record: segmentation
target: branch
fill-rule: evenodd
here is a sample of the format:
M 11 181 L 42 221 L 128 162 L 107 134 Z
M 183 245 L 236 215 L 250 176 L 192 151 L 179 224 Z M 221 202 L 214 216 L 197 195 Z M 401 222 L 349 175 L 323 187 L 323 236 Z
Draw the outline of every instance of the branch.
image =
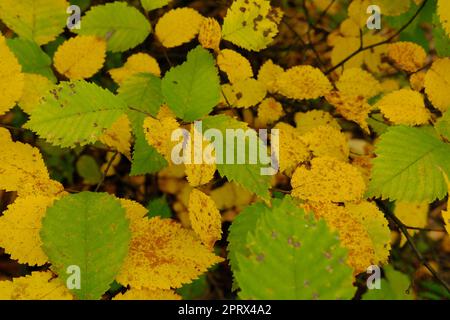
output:
M 450 287 L 447 283 L 427 261 L 420 251 L 419 251 L 414 242 L 410 234 L 409 234 L 407 226 L 397 217 L 389 210 L 386 207 L 380 200 L 376 202 L 383 211 L 395 224 L 406 238 L 408 243 L 421 263 L 428 269 L 435 279 L 441 283 L 450 294 Z
M 422 4 L 418 9 L 416 12 L 404 26 L 400 28 L 397 32 L 387 39 L 371 45 L 365 47 L 361 47 L 346 58 L 333 67 L 326 71 L 325 74 L 327 75 L 334 71 L 343 65 L 351 59 L 360 53 L 377 47 L 389 43 L 411 25 L 412 22 L 417 18 L 428 2 L 430 0 L 424 0 Z
M 109 171 L 116 157 L 117 157 L 119 153 L 120 152 L 116 151 L 109 161 L 107 165 L 107 166 L 102 174 L 102 177 L 100 181 L 97 185 L 95 189 L 95 192 L 98 192 L 100 188 L 104 182 Z

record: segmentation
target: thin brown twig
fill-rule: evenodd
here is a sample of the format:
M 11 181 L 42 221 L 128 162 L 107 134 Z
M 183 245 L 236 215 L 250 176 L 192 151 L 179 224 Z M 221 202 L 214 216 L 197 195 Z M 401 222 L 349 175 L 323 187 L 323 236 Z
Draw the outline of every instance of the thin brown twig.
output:
M 116 151 L 109 161 L 107 165 L 107 166 L 102 174 L 102 178 L 101 179 L 97 185 L 95 189 L 95 192 L 98 192 L 100 188 L 104 182 L 111 167 L 114 161 L 120 152 Z
M 450 287 L 447 283 L 437 272 L 428 262 L 416 246 L 404 223 L 397 217 L 388 209 L 386 207 L 382 202 L 378 201 L 377 202 L 383 211 L 394 223 L 399 229 L 406 238 L 408 243 L 419 260 L 430 272 L 436 280 L 440 282 L 445 288 L 450 293 Z
M 398 36 L 406 29 L 410 26 L 413 21 L 417 18 L 428 2 L 430 0 L 424 0 L 422 4 L 415 13 L 408 21 L 403 27 L 402 27 L 394 34 L 387 39 L 368 46 L 362 46 L 340 62 L 333 67 L 326 71 L 325 74 L 327 75 L 344 65 L 344 64 L 357 55 L 362 52 L 373 49 L 379 46 L 384 45 L 389 43 Z

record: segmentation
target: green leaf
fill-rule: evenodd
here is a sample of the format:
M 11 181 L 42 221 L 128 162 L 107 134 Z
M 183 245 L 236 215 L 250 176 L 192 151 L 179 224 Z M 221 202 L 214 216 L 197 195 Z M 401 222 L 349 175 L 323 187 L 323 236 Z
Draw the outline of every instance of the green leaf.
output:
M 149 73 L 140 73 L 129 78 L 123 83 L 119 89 L 118 95 L 127 103 L 128 107 L 136 111 L 140 111 L 143 113 L 151 114 L 152 116 L 156 116 L 164 100 L 161 90 L 161 79 Z
M 68 6 L 66 0 L 23 0 L 19 1 L 15 0 L 0 0 L 0 19 L 12 30 L 21 37 L 35 42 L 39 45 L 46 44 L 54 39 L 63 32 L 68 17 L 66 10 Z
M 258 220 L 263 214 L 270 213 L 270 209 L 263 203 L 259 202 L 244 208 L 230 226 L 228 240 L 229 244 L 227 248 L 230 265 L 234 273 L 238 270 L 238 264 L 237 253 L 249 255 L 249 251 L 246 247 L 247 241 L 247 235 L 254 230 Z
M 161 8 L 167 5 L 168 5 L 171 0 L 141 0 L 141 4 L 143 8 L 147 11 L 150 11 Z
M 76 164 L 77 171 L 79 175 L 83 178 L 85 183 L 92 185 L 96 184 L 100 182 L 102 178 L 102 174 L 100 170 L 99 166 L 95 159 L 91 156 L 87 155 L 82 155 L 78 160 Z
M 449 110 L 444 113 L 444 115 L 438 121 L 435 126 L 437 132 L 448 140 L 450 141 L 450 110 Z
M 132 125 L 133 133 L 135 137 L 135 141 L 132 159 L 132 165 L 130 175 L 135 176 L 155 173 L 166 167 L 168 164 L 162 155 L 158 153 L 154 147 L 149 145 L 145 137 L 143 125 L 146 115 L 141 112 L 129 109 L 127 113 Z
M 126 2 L 117 1 L 115 2 L 95 6 L 90 9 L 81 20 L 82 25 L 81 29 L 74 29 L 75 32 L 81 35 L 94 35 L 100 37 L 106 38 L 108 42 L 108 50 L 115 52 L 122 52 L 133 48 L 140 44 L 145 40 L 152 30 L 151 26 L 147 19 L 135 7 L 128 6 Z
M 181 65 L 173 68 L 167 72 L 162 82 L 162 91 L 166 101 L 171 110 L 180 118 L 186 121 L 192 121 L 197 120 L 210 113 L 215 106 L 219 103 L 220 97 L 220 81 L 217 68 L 213 56 L 205 49 L 200 46 L 188 52 L 187 61 Z
M 183 300 L 190 300 L 199 299 L 203 297 L 207 293 L 209 288 L 207 278 L 205 274 L 204 274 L 190 283 L 184 285 L 181 288 L 177 289 L 177 293 L 181 295 Z
M 381 279 L 381 289 L 376 289 L 368 290 L 368 292 L 363 295 L 363 300 L 415 300 L 412 294 L 407 292 L 409 291 L 411 282 L 408 276 L 400 272 L 395 270 L 392 266 L 387 265 L 384 268 L 386 279 Z
M 126 217 L 125 210 L 117 199 L 110 195 L 98 193 L 84 192 L 78 194 L 66 196 L 55 202 L 53 206 L 48 209 L 42 223 L 42 228 L 40 233 L 43 244 L 43 249 L 52 264 L 52 268 L 65 283 L 71 274 L 66 272 L 69 266 L 78 266 L 81 272 L 80 276 L 81 284 L 80 289 L 72 289 L 71 291 L 79 300 L 92 299 L 98 299 L 107 291 L 118 273 L 127 254 L 131 236 L 128 219 Z
M 52 60 L 35 42 L 28 40 L 20 38 L 15 38 L 11 39 L 7 39 L 7 44 L 13 52 L 19 61 L 22 67 L 22 71 L 26 73 L 33 73 L 42 75 L 46 77 L 50 80 L 55 83 L 56 82 L 56 78 L 51 68 Z
M 253 164 L 248 163 L 249 155 L 249 149 L 247 145 L 245 152 L 246 152 L 246 164 L 233 164 L 226 164 L 224 159 L 223 164 L 217 164 L 217 169 L 222 177 L 226 177 L 230 182 L 233 181 L 250 191 L 254 193 L 264 200 L 269 201 L 270 197 L 269 189 L 270 189 L 272 176 L 261 175 L 261 169 L 263 166 L 261 163 Z M 235 156 L 238 151 L 235 141 L 226 138 L 226 129 L 240 129 L 245 130 L 249 129 L 246 123 L 238 121 L 230 117 L 224 115 L 208 116 L 203 121 L 203 128 L 205 131 L 209 129 L 216 129 L 220 131 L 224 137 L 223 158 L 226 159 L 226 155 L 227 145 L 234 144 Z
M 240 287 L 239 298 L 244 299 L 280 299 L 284 300 L 309 299 L 350 299 L 354 296 L 353 277 L 351 268 L 345 264 L 347 254 L 347 250 L 341 247 L 336 234 L 330 231 L 323 220 L 316 221 L 312 216 L 305 214 L 304 210 L 297 207 L 289 196 L 281 200 L 275 199 L 271 208 L 261 213 L 252 229 L 247 233 L 245 251 L 237 252 L 238 270 L 234 270 L 234 275 Z M 241 219 L 239 214 L 235 221 Z
M 445 30 L 443 28 L 442 24 L 438 15 L 434 13 L 433 18 L 433 27 L 432 31 L 435 44 L 435 47 L 437 52 L 440 57 L 446 57 L 450 56 L 450 39 L 447 35 Z
M 96 142 L 101 135 L 125 112 L 126 105 L 122 100 L 107 90 L 100 87 L 95 84 L 84 81 L 75 81 L 73 82 L 62 82 L 53 89 L 45 97 L 43 103 L 32 112 L 30 120 L 24 127 L 32 130 L 52 144 L 64 147 L 74 147 L 76 144 L 85 145 Z
M 368 197 L 380 197 L 384 199 L 397 200 L 413 202 L 421 202 L 425 201 L 432 202 L 436 199 L 442 199 L 447 193 L 447 186 L 442 171 L 450 176 L 450 145 L 443 142 L 427 128 L 415 128 L 400 126 L 390 128 L 381 138 L 376 150 L 377 157 L 373 161 L 372 174 L 368 193 Z
M 162 197 L 153 199 L 149 202 L 147 208 L 149 211 L 148 217 L 150 218 L 158 216 L 162 218 L 171 218 L 172 216 L 172 212 L 165 196 Z

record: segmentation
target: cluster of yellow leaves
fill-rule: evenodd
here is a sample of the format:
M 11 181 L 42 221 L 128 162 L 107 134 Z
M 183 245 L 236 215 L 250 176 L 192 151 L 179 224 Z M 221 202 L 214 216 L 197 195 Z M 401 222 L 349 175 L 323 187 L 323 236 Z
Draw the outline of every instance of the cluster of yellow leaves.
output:
M 155 58 L 147 54 L 143 53 L 136 53 L 129 57 L 123 67 L 109 70 L 110 75 L 115 82 L 120 85 L 127 79 L 135 74 L 142 73 L 150 73 L 160 77 L 161 71 L 159 65 Z
M 24 85 L 24 76 L 22 73 L 22 69 L 17 59 L 6 44 L 6 40 L 0 32 L 0 115 L 1 115 L 10 110 L 21 97 Z
M 181 300 L 181 296 L 175 293 L 171 290 L 155 289 L 156 290 L 144 289 L 131 289 L 123 294 L 121 293 L 114 297 L 113 300 Z
M 57 71 L 61 74 L 72 80 L 76 80 L 90 78 L 101 69 L 105 61 L 106 53 L 106 40 L 93 36 L 77 36 L 66 41 L 59 47 L 54 56 L 54 65 Z

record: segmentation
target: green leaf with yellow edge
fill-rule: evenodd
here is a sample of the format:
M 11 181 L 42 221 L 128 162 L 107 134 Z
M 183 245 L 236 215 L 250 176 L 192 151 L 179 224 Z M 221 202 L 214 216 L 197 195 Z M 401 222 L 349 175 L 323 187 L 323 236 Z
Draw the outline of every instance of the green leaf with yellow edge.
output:
M 449 110 L 444 113 L 444 114 L 437 122 L 435 126 L 437 132 L 449 141 L 450 141 L 450 110 Z
M 141 0 L 141 4 L 143 8 L 147 11 L 150 11 L 161 8 L 167 5 L 172 1 L 170 0 Z
M 40 233 L 43 244 L 43 249 L 49 258 L 52 268 L 65 283 L 72 274 L 67 272 L 69 266 L 79 266 L 81 286 L 70 290 L 78 299 L 84 300 L 91 299 L 98 299 L 107 291 L 117 275 L 128 252 L 131 234 L 126 213 L 119 200 L 108 194 L 85 192 L 66 196 L 55 202 L 47 211 L 42 223 L 42 228 Z

